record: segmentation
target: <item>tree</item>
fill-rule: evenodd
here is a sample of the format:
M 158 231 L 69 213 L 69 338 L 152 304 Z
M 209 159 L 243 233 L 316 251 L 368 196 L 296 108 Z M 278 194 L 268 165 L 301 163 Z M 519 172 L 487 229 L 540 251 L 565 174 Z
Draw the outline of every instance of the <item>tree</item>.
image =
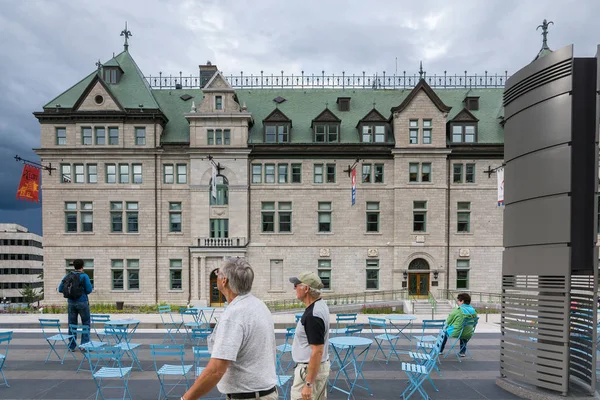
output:
M 38 297 L 38 293 L 35 289 L 28 285 L 24 286 L 23 290 L 19 291 L 21 295 L 24 299 L 25 303 L 30 304 L 34 303 L 37 299 Z

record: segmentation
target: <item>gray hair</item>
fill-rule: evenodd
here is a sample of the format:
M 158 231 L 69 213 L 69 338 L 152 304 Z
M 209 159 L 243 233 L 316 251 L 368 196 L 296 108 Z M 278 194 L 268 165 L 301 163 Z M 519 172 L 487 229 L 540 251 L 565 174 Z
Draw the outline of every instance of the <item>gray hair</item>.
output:
M 320 298 L 321 294 L 320 290 L 314 289 L 309 287 L 309 292 L 311 297 L 315 299 L 316 299 Z
M 249 263 L 245 258 L 233 257 L 225 257 L 222 266 L 220 269 L 220 273 L 228 279 L 230 288 L 236 295 L 243 295 L 248 293 L 251 291 L 254 278 L 254 273 Z

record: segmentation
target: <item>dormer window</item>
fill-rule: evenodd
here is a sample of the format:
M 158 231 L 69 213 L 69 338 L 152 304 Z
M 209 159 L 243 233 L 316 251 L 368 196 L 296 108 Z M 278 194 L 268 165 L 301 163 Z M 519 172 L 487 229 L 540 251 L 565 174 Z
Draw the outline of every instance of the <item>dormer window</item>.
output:
M 223 100 L 222 96 L 215 96 L 215 110 L 223 110 Z
M 264 125 L 265 131 L 265 143 L 289 143 L 290 123 L 269 123 Z
M 467 96 L 464 101 L 466 110 L 475 111 L 479 109 L 479 97 L 475 96 Z
M 339 140 L 339 124 L 314 124 L 314 141 L 318 143 L 337 143 Z
M 103 67 L 104 81 L 109 84 L 117 84 L 119 81 L 122 74 L 122 72 L 119 67 L 105 67 L 107 66 Z
M 387 139 L 387 134 L 389 130 L 389 125 L 386 118 L 374 108 L 358 122 L 357 126 L 361 139 L 361 143 L 386 143 Z
M 476 143 L 477 125 L 474 123 L 453 123 L 451 125 L 452 143 Z
M 386 143 L 386 129 L 385 125 L 378 125 L 372 124 L 374 125 L 368 124 L 370 125 L 364 124 L 366 125 L 362 125 L 362 143 Z
M 350 102 L 351 98 L 349 97 L 338 97 L 336 102 L 338 105 L 338 110 L 344 112 L 345 112 L 350 110 Z

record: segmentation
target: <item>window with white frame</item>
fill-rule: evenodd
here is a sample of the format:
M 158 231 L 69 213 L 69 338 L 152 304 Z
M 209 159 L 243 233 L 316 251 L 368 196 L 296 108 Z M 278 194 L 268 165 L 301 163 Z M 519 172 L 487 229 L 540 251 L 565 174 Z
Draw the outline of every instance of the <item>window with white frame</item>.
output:
M 142 169 L 142 164 L 132 164 L 132 176 L 133 180 L 132 183 L 135 184 L 142 184 L 143 182 Z

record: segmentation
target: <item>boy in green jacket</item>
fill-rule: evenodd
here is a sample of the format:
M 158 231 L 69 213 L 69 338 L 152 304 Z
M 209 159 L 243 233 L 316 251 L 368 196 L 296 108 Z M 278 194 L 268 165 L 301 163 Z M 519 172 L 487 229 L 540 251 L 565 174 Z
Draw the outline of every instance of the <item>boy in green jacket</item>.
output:
M 466 318 L 476 318 L 477 314 L 474 308 L 470 305 L 471 301 L 470 295 L 466 293 L 459 293 L 457 299 L 458 307 L 452 310 L 446 320 L 446 329 L 443 342 L 441 347 L 440 354 L 443 354 L 444 348 L 449 337 L 456 338 L 460 337 L 460 348 L 459 357 L 465 357 L 466 347 L 468 341 L 473 336 L 474 326 L 469 326 L 462 329 L 463 324 Z

